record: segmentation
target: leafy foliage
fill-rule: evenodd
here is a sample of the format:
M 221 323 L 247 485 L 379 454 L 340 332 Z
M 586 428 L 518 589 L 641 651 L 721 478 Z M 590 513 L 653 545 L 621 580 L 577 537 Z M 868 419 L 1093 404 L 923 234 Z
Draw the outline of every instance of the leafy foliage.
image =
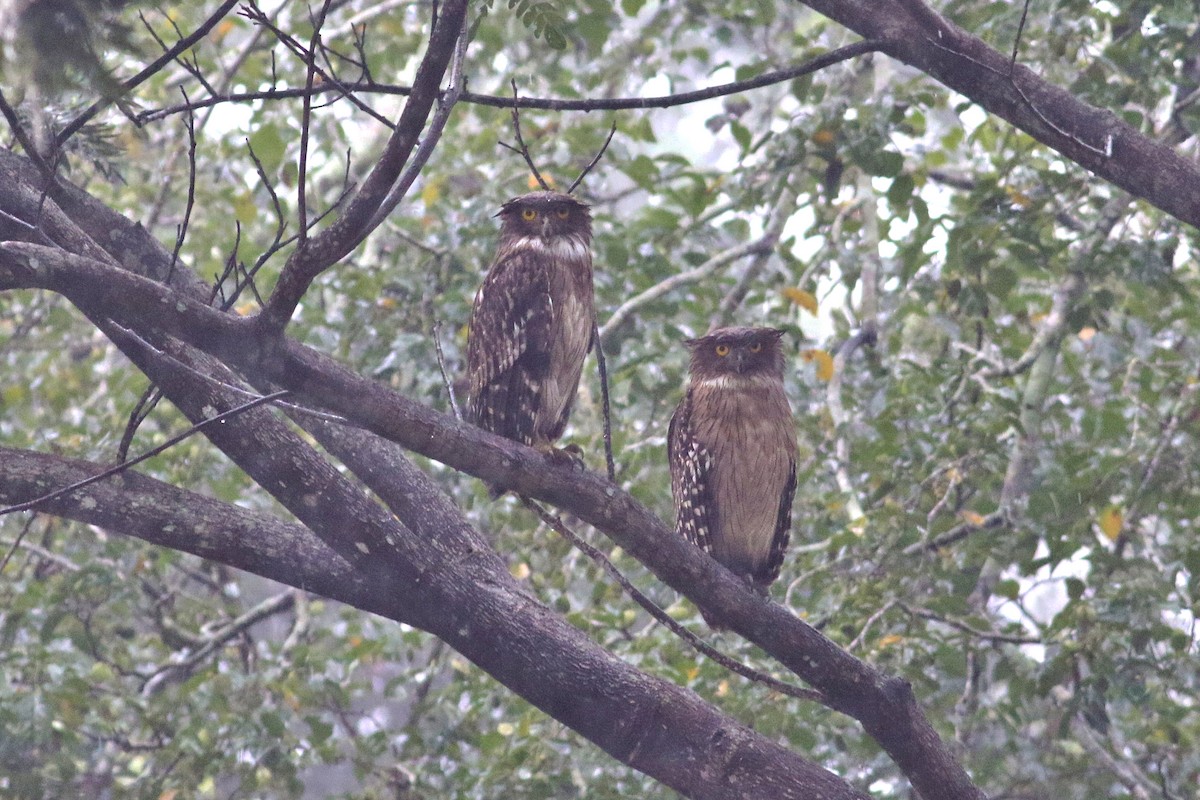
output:
M 877 55 L 737 97 L 673 109 L 615 113 L 524 111 L 523 132 L 538 166 L 562 188 L 590 161 L 615 117 L 620 133 L 579 192 L 594 208 L 597 299 L 603 321 L 633 297 L 757 238 L 776 214 L 787 221 L 770 256 L 733 258 L 638 306 L 606 331 L 620 483 L 665 519 L 671 514 L 664 434 L 686 370 L 680 338 L 703 333 L 715 319 L 787 328 L 793 362 L 787 378 L 802 441 L 793 551 L 774 595 L 852 652 L 907 680 L 981 786 L 994 795 L 1186 797 L 1200 779 L 1196 605 L 1200 590 L 1196 421 L 1200 318 L 1194 232 L 1136 203 L 925 77 Z M 0 793 L 7 797 L 380 797 L 411 789 L 419 796 L 535 798 L 661 796 L 662 788 L 614 762 L 424 634 L 302 597 L 222 643 L 178 679 L 163 679 L 219 628 L 280 591 L 278 586 L 100 531 L 41 516 L 0 518 L 0 548 L 25 537 L 0 579 Z M 289 332 L 416 399 L 449 410 L 433 336 L 440 338 L 453 382 L 462 362 L 469 306 L 491 249 L 497 205 L 531 188 L 524 163 L 495 144 L 510 137 L 508 109 L 460 104 L 415 188 L 382 230 L 313 287 Z M 655 95 L 733 80 L 846 43 L 848 34 L 795 4 L 743 0 L 719 5 L 513 1 L 479 10 L 466 66 L 471 91 L 571 98 Z M 731 677 L 652 624 L 600 571 L 508 498 L 492 503 L 478 481 L 426 464 L 536 595 L 632 665 L 669 678 L 883 798 L 908 795 L 898 769 L 847 719 Z M 145 380 L 61 298 L 12 291 L 0 296 L 0 443 L 110 462 Z M 1195 16 L 1166 3 L 1033 5 L 1018 51 L 1023 64 L 1157 136 L 1195 130 Z M 295 234 L 299 100 L 255 100 L 198 110 L 195 187 L 181 261 L 209 281 L 232 259 L 255 265 L 284 223 Z M 70 176 L 173 246 L 189 194 L 188 133 L 179 113 L 137 129 L 116 111 L 102 118 L 119 155 L 70 153 Z M 367 2 L 336 3 L 322 39 L 383 84 L 411 74 L 423 47 L 427 8 Z M 218 90 L 304 84 L 304 65 L 262 29 L 231 15 L 187 55 Z M 315 108 L 308 155 L 308 211 L 330 208 L 389 133 L 352 104 Z M 196 438 L 147 464 L 155 476 L 231 501 L 275 511 L 272 500 Z M 1005 53 L 1013 46 L 1021 5 L 960 0 L 942 12 Z M 132 98 L 146 111 L 203 94 L 179 64 L 147 80 Z M 602 463 L 598 382 L 585 383 L 567 438 Z M 675 616 L 699 627 L 699 614 L 617 550 L 616 565 Z M 164 40 L 194 28 L 207 8 L 146 4 L 148 25 Z M 152 448 L 186 425 L 165 403 L 139 428 L 133 450 Z M 130 30 L 139 57 L 110 49 L 107 65 L 127 76 L 160 52 L 147 29 Z M 1056 295 L 1074 275 L 1081 283 L 1056 336 L 1042 341 Z M 305 4 L 284 4 L 275 24 L 306 39 L 311 24 Z M 776 668 L 746 643 L 722 635 L 721 646 L 760 669 Z M 77 111 L 93 98 L 82 86 L 55 95 L 56 111 Z M 255 281 L 269 289 L 289 247 L 262 262 Z M 398 107 L 386 94 L 359 97 L 391 119 Z M 878 329 L 875 344 L 845 345 L 866 324 Z M 1038 343 L 1027 370 L 1008 373 Z

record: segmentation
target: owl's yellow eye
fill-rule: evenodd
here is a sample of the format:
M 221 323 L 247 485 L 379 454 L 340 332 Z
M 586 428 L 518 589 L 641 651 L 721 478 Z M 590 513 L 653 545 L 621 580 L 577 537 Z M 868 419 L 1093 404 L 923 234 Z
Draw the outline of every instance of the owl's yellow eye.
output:
M 761 342 L 756 342 L 749 346 L 750 352 L 754 353 L 758 353 L 762 351 L 762 346 Z
M 532 221 L 538 217 L 538 213 L 535 209 L 527 208 L 522 210 L 521 215 L 523 219 L 527 221 Z
M 560 209 L 556 211 L 556 215 L 561 219 L 566 219 L 569 217 L 570 213 L 568 209 Z
M 730 351 L 730 347 L 724 344 L 720 344 L 715 347 L 714 351 L 718 357 L 724 357 L 728 355 Z

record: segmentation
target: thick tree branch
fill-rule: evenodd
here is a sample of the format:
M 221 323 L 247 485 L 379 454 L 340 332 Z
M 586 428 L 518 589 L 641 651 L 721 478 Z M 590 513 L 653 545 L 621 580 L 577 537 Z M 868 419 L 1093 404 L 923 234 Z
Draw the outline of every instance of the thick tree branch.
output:
M 1011 63 L 1011 58 L 941 17 L 921 0 L 801 0 L 804 4 L 866 38 L 886 42 L 883 51 L 918 69 L 965 96 L 1100 177 L 1144 199 L 1180 220 L 1200 228 L 1200 165 L 1179 155 L 1170 147 L 1141 134 L 1110 111 L 1089 105 L 1063 89 L 1048 83 L 1025 66 Z
M 367 576 L 303 528 L 163 484 L 132 471 L 74 495 L 47 501 L 46 511 L 104 527 L 255 572 L 396 620 L 415 620 L 539 706 L 596 741 L 611 754 L 693 798 L 726 798 L 736 785 L 739 796 L 766 799 L 823 797 L 866 800 L 842 781 L 720 714 L 690 691 L 639 672 L 613 657 L 520 590 L 503 564 L 486 546 L 471 556 L 433 566 L 441 557 L 428 541 L 430 534 L 442 540 L 464 534 L 479 541 L 448 500 L 392 447 L 388 461 L 378 462 L 418 519 L 427 525 L 397 548 L 423 561 L 427 577 L 408 592 L 389 590 L 399 576 L 385 583 Z M 0 447 L 0 498 L 15 502 L 41 494 L 47 482 L 74 482 L 98 469 L 98 465 Z M 390 445 L 375 440 L 374 456 L 385 454 Z

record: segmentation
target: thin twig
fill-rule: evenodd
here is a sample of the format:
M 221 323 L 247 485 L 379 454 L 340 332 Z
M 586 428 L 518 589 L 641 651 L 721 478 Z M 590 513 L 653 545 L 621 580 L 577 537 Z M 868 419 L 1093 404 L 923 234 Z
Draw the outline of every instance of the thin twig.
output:
M 521 501 L 547 525 L 562 536 L 596 563 L 619 584 L 626 593 L 655 619 L 685 641 L 693 648 L 728 670 L 783 694 L 815 702 L 832 708 L 827 698 L 818 691 L 795 686 L 779 680 L 770 675 L 745 665 L 727 656 L 706 643 L 676 621 L 665 611 L 630 583 L 602 552 L 583 540 L 562 522 L 560 517 L 547 511 L 539 504 L 522 495 Z
M 150 64 L 135 75 L 120 84 L 122 91 L 121 95 L 105 97 L 95 102 L 60 131 L 56 137 L 55 145 L 57 149 L 69 138 L 102 110 L 155 74 L 165 65 L 189 49 L 212 30 L 241 0 L 227 0 L 190 35 L 181 39 Z
M 572 183 L 568 189 L 566 194 L 572 194 L 582 181 L 598 163 L 608 148 L 617 130 L 617 125 L 615 119 L 612 123 L 609 133 L 603 145 L 597 154 Z
M 359 87 L 369 88 L 371 84 L 346 84 L 316 65 L 315 55 L 310 59 L 305 47 L 278 27 L 258 6 L 248 5 L 239 10 L 239 14 L 268 30 L 278 41 L 307 66 L 311 63 L 316 75 L 322 79 L 322 86 L 313 88 L 292 90 L 297 98 L 305 94 L 312 95 L 321 94 L 327 91 L 334 91 L 364 113 L 391 130 L 395 129 L 396 125 L 354 95 Z
M 159 454 L 206 428 L 237 416 L 254 408 L 291 394 L 290 390 L 282 390 L 253 400 L 195 424 L 185 431 L 129 461 L 117 465 L 91 477 L 79 481 L 29 501 L 0 508 L 0 516 L 33 509 L 45 502 L 61 497 L 86 486 L 125 471 L 139 463 Z
M 188 183 L 186 203 L 182 221 L 177 227 L 177 234 L 165 282 L 169 285 L 172 281 L 179 254 L 184 244 L 195 202 L 196 170 L 196 142 L 195 115 L 189 112 L 185 117 L 188 136 Z M 180 90 L 186 101 L 187 97 L 186 90 L 182 86 Z
M 49 178 L 53 176 L 54 172 L 52 168 L 44 159 L 22 124 L 14 109 L 5 98 L 2 90 L 0 90 L 0 110 L 21 147 L 29 158 L 37 167 L 44 177 Z
M 128 451 L 131 446 L 137 431 L 162 398 L 162 391 L 152 383 L 143 393 L 129 414 L 129 418 L 118 447 L 117 454 L 117 463 L 124 463 L 128 456 Z
M 1016 35 L 1014 39 L 1013 47 L 1009 67 L 1011 78 L 1014 71 L 1020 44 L 1027 20 L 1030 4 L 1030 0 L 1025 0 Z
M 1039 637 L 1024 636 L 981 630 L 966 623 L 927 609 L 911 606 L 901 601 L 897 601 L 895 605 L 905 612 L 912 616 L 931 621 L 939 622 L 980 639 L 996 642 L 1021 645 L 1044 644 L 1045 640 Z
M 609 480 L 615 482 L 615 464 L 612 447 L 611 412 L 608 377 L 605 355 L 597 321 L 593 320 L 593 326 L 592 337 L 596 352 L 601 390 L 603 421 L 603 435 L 604 441 L 607 473 Z
M 513 123 L 514 132 L 518 146 L 514 147 L 502 141 L 497 142 L 503 147 L 521 155 L 527 165 L 540 186 L 544 190 L 548 192 L 551 188 L 538 169 L 531 156 L 521 133 L 519 99 L 516 79 L 511 79 L 513 98 L 511 114 Z
M 312 20 L 313 29 L 308 48 L 305 52 L 306 68 L 305 88 L 309 90 L 303 100 L 300 131 L 300 140 L 298 160 L 297 190 L 298 242 L 300 248 L 304 246 L 307 236 L 307 170 L 308 152 L 312 115 L 312 101 L 311 88 L 314 82 L 317 68 L 316 59 L 316 51 L 320 43 L 320 32 L 330 5 L 331 0 L 325 0 L 316 19 Z
M 231 639 L 243 633 L 252 626 L 273 615 L 288 610 L 294 606 L 296 598 L 295 591 L 290 589 L 265 600 L 215 631 L 207 637 L 204 644 L 180 662 L 171 663 L 163 666 L 146 680 L 141 689 L 142 696 L 150 696 L 165 686 L 172 678 L 179 680 L 187 677 L 199 664 Z
M 671 276 L 628 299 L 612 313 L 600 330 L 601 337 L 611 336 L 618 327 L 639 308 L 657 299 L 682 286 L 701 280 L 723 267 L 743 257 L 772 251 L 777 239 L 765 235 L 755 240 L 732 247 L 714 256 L 704 263 L 692 269 Z
M 4 557 L 0 562 L 0 575 L 2 575 L 5 568 L 17 550 L 22 544 L 23 540 L 32 526 L 36 516 L 31 516 L 21 528 Z
M 454 418 L 461 421 L 463 418 L 460 408 L 457 403 L 453 385 L 448 376 L 445 358 L 440 338 L 441 320 L 435 320 L 432 330 L 432 336 L 437 360 Z
M 498 108 L 510 108 L 516 105 L 523 109 L 564 111 L 640 110 L 681 106 L 761 88 L 785 82 L 867 53 L 881 51 L 886 44 L 880 40 L 868 40 L 831 51 L 802 64 L 769 72 L 754 78 L 693 91 L 645 98 L 569 99 L 524 97 L 518 100 L 508 96 L 463 92 L 459 100 L 472 104 Z M 197 101 L 198 107 L 227 103 L 301 98 L 306 92 L 303 88 L 232 93 Z M 353 99 L 352 93 L 372 93 L 407 96 L 412 87 L 359 82 L 350 84 L 313 87 L 313 93 L 340 91 L 348 93 L 348 99 Z M 137 122 L 143 123 L 181 112 L 182 108 L 175 106 L 145 112 L 137 116 Z

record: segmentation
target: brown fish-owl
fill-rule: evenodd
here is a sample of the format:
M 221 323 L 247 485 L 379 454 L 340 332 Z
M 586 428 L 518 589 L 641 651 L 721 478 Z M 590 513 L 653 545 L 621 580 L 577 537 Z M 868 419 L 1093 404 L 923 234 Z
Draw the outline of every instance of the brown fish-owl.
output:
M 588 206 L 567 194 L 542 190 L 507 201 L 500 210 L 501 230 L 497 252 L 475 297 L 469 326 L 467 353 L 469 385 L 468 418 L 482 428 L 551 454 L 566 425 L 574 402 L 586 354 L 590 351 L 595 317 L 591 257 L 591 218 Z
M 793 419 L 783 384 L 784 358 L 780 342 L 783 332 L 772 328 L 732 327 L 715 330 L 703 337 L 685 341 L 691 353 L 689 384 L 669 423 L 668 448 L 673 495 L 676 508 L 676 531 L 762 592 L 778 577 L 789 538 L 792 503 L 796 485 L 795 465 L 797 445 Z

